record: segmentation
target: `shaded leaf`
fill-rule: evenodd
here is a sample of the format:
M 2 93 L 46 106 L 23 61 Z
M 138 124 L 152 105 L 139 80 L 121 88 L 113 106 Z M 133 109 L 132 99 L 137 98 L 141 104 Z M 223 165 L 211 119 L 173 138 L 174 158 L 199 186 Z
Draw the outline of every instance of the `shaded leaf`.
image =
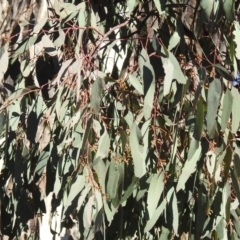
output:
M 235 16 L 234 5 L 235 1 L 233 0 L 222 0 L 224 12 L 225 12 L 227 20 L 231 22 L 233 22 L 235 20 Z
M 144 232 L 147 232 L 152 229 L 152 228 L 155 224 L 159 217 L 161 215 L 170 199 L 174 191 L 174 190 L 173 186 L 168 192 L 166 198 L 164 198 L 164 199 L 160 205 L 156 210 L 153 215 L 151 219 L 147 221 L 147 223 L 144 229 Z
M 134 122 L 131 127 L 130 132 L 130 143 L 131 151 L 133 159 L 134 167 L 134 173 L 136 177 L 141 178 L 146 172 L 146 168 L 145 159 L 143 159 L 143 154 L 142 156 L 143 148 L 141 144 L 142 138 L 141 132 L 139 128 L 135 122 Z
M 141 73 L 141 76 L 143 80 L 144 96 L 144 108 L 143 106 L 144 115 L 145 119 L 149 119 L 151 115 L 152 107 L 153 109 L 153 104 L 155 89 L 155 76 L 153 68 L 150 63 L 149 58 L 145 49 L 143 48 L 140 55 L 139 60 L 140 69 Z
M 220 97 L 222 93 L 222 89 L 221 82 L 219 79 L 215 79 L 210 83 L 209 87 L 207 101 L 207 129 L 209 134 L 211 133 L 213 129 L 215 124 L 215 120 L 217 115 L 217 112 L 220 100 Z
M 191 159 L 188 159 L 185 163 L 179 178 L 178 181 L 176 189 L 177 193 L 180 189 L 185 189 L 185 184 L 188 179 L 195 170 L 196 170 L 197 162 L 199 159 L 201 155 L 201 153 L 202 149 L 201 144 L 196 151 Z

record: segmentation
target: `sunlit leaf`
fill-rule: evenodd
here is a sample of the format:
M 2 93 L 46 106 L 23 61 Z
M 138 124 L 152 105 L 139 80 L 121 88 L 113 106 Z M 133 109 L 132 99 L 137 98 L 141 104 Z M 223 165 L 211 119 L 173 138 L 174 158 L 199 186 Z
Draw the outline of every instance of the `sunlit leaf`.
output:
M 221 128 L 223 132 L 226 128 L 229 122 L 230 115 L 232 111 L 233 99 L 233 97 L 230 91 L 230 90 L 227 89 L 224 95 L 223 108 L 221 123 Z
M 232 131 L 234 134 L 238 130 L 240 121 L 240 109 L 238 105 L 240 101 L 240 95 L 237 89 L 233 87 L 231 90 L 232 96 L 233 96 L 232 105 Z
M 91 104 L 90 104 L 92 111 L 93 109 L 94 114 L 98 114 L 98 113 L 100 109 L 101 96 L 104 85 L 103 80 L 99 78 L 97 78 L 94 83 L 92 87 L 92 91 L 90 92 L 92 93 Z
M 163 183 L 164 178 L 164 174 L 163 172 L 159 174 L 153 174 L 153 176 L 151 180 L 148 192 L 148 196 L 147 200 L 148 208 L 147 206 L 149 218 L 151 219 L 158 206 L 158 203 L 159 201 L 164 188 L 164 181 Z

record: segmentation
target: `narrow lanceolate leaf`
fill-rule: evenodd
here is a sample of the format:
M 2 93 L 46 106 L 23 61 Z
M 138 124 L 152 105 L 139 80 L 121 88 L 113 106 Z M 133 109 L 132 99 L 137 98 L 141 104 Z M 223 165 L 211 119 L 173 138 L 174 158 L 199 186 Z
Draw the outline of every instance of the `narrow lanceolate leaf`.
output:
M 235 18 L 234 3 L 236 2 L 233 0 L 222 0 L 224 12 L 225 12 L 227 20 L 231 22 L 233 22 Z
M 200 3 L 200 5 L 202 9 L 206 15 L 207 18 L 209 18 L 212 12 L 214 0 L 201 0 Z
M 72 205 L 72 202 L 82 190 L 84 188 L 85 184 L 85 176 L 83 175 L 77 175 L 76 181 L 72 184 L 69 194 L 68 193 L 67 203 L 66 205 L 67 207 Z M 67 208 L 65 210 L 66 212 Z
M 145 159 L 143 159 L 143 146 L 141 145 L 142 137 L 141 132 L 139 128 L 135 122 L 134 122 L 131 127 L 130 132 L 130 143 L 131 151 L 133 159 L 134 167 L 134 173 L 136 177 L 141 178 L 146 172 L 146 168 Z
M 228 139 L 229 145 L 227 148 L 227 150 L 226 154 L 224 158 L 224 175 L 223 182 L 226 183 L 228 178 L 230 167 L 230 166 L 232 159 L 233 152 L 232 149 L 232 145 L 233 141 L 232 143 L 233 136 L 231 132 L 229 131 Z
M 173 48 L 177 46 L 177 45 L 180 41 L 180 37 L 178 32 L 176 30 L 171 37 L 169 43 L 168 49 L 169 51 L 173 49 Z
M 154 0 L 155 5 L 160 15 L 163 11 L 162 10 L 161 1 L 159 0 Z
M 198 99 L 197 108 L 196 124 L 195 127 L 195 137 L 197 140 L 201 140 L 200 139 L 202 135 L 202 132 L 204 120 L 204 103 L 202 97 L 200 97 L 199 101 Z
M 106 188 L 108 196 L 112 199 L 116 198 L 118 192 L 119 184 L 120 174 L 117 168 L 117 166 L 115 166 L 115 162 L 113 160 L 110 164 L 108 171 L 107 190 Z
M 129 81 L 132 86 L 141 94 L 143 94 L 143 87 L 141 83 L 140 84 L 140 79 L 137 78 L 134 74 L 130 74 L 129 77 Z
M 9 57 L 8 56 L 8 44 L 6 44 L 0 48 L 0 67 L 1 65 L 0 74 L 0 81 L 7 70 L 8 68 Z
M 153 176 L 151 180 L 148 192 L 147 205 L 149 219 L 151 219 L 153 215 L 157 208 L 159 200 L 163 191 L 164 187 L 164 174 L 163 172 L 158 174 L 153 174 Z
M 42 151 L 40 154 L 39 158 L 36 165 L 35 172 L 36 173 L 37 173 L 40 177 L 50 157 L 49 152 L 47 151 Z
M 173 78 L 173 74 L 174 70 L 173 64 L 171 62 L 168 58 L 162 58 L 164 71 L 165 73 L 164 82 L 164 86 L 163 91 L 165 97 L 170 91 Z
M 233 87 L 231 91 L 233 97 L 232 108 L 232 133 L 236 133 L 237 129 L 238 131 L 240 120 L 240 109 L 239 105 L 240 101 L 240 95 L 237 89 Z
M 202 148 L 200 144 L 199 146 L 192 158 L 187 160 L 184 165 L 182 172 L 178 180 L 177 186 L 176 190 L 177 192 L 182 189 L 185 189 L 185 184 L 188 179 L 195 170 L 196 168 L 197 162 L 199 159 L 201 155 L 201 152 Z
M 235 35 L 234 40 L 234 41 L 236 45 L 235 50 L 237 60 L 238 59 L 240 59 L 240 44 L 238 40 L 240 36 L 240 26 L 238 22 L 236 21 L 235 20 L 234 25 L 235 30 L 233 32 L 234 37 Z
M 104 134 L 100 137 L 98 144 L 98 149 L 93 162 L 93 165 L 96 165 L 99 161 L 107 156 L 109 151 L 110 143 L 110 139 L 108 134 L 106 130 L 105 130 Z
M 218 79 L 214 79 L 210 84 L 208 92 L 207 103 L 207 128 L 209 135 L 213 129 L 215 124 L 215 120 L 217 115 L 217 112 L 219 104 L 220 98 L 222 91 L 221 81 Z
M 152 228 L 155 224 L 157 220 L 158 220 L 160 215 L 161 215 L 170 199 L 174 191 L 174 190 L 173 186 L 168 192 L 166 197 L 161 203 L 159 207 L 157 208 L 152 217 L 147 223 L 145 227 L 144 232 L 147 232 L 152 229 Z
M 176 58 L 172 53 L 168 51 L 168 57 L 161 57 L 165 74 L 164 83 L 164 95 L 166 95 L 169 93 L 171 85 L 173 79 L 176 79 L 178 83 L 182 84 L 186 84 L 187 80 L 182 71 L 178 62 Z M 164 51 L 164 50 L 165 49 L 161 50 Z
M 90 105 L 92 110 L 93 110 L 94 114 L 98 114 L 100 108 L 101 96 L 104 85 L 103 81 L 101 80 L 103 79 L 97 78 L 94 83 L 92 87 L 91 96 L 91 101 Z
M 127 5 L 129 12 L 129 16 L 131 14 L 134 9 L 136 2 L 136 0 L 127 0 Z
M 222 112 L 221 127 L 222 131 L 226 131 L 225 130 L 228 124 L 231 112 L 232 111 L 233 97 L 229 89 L 227 89 L 224 96 Z
M 175 191 L 173 194 L 172 206 L 173 218 L 173 222 L 172 224 L 174 232 L 175 235 L 178 236 L 178 232 L 179 220 L 178 208 L 177 203 L 177 199 Z
M 143 106 L 144 115 L 145 119 L 149 119 L 151 115 L 152 107 L 153 109 L 153 104 L 155 89 L 155 76 L 153 68 L 150 63 L 149 58 L 145 49 L 143 47 L 143 51 L 142 49 L 139 59 L 140 70 L 142 79 L 143 79 L 144 95 L 144 108 Z

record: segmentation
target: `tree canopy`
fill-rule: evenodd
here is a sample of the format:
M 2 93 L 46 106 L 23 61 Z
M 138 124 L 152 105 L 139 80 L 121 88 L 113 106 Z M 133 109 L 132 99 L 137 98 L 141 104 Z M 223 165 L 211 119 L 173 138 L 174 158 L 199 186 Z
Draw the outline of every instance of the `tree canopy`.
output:
M 239 127 L 240 119 L 238 75 L 240 52 L 239 0 L 125 0 L 79 0 L 13 1 L 1 0 L 0 40 L 0 77 L 1 81 L 0 128 L 0 173 L 1 191 L 0 234 L 9 239 L 112 239 L 240 239 L 239 207 L 240 195 L 240 138 Z

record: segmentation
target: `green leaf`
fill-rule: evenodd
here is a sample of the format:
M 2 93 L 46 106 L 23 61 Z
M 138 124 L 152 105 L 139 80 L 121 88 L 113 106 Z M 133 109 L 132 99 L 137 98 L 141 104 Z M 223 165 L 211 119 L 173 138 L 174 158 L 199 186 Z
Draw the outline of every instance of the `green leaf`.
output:
M 175 235 L 178 236 L 179 219 L 179 214 L 178 212 L 177 199 L 175 191 L 173 194 L 172 206 L 173 218 L 173 222 L 172 224 L 174 232 Z
M 226 79 L 226 80 L 233 81 L 233 78 L 231 73 L 225 68 L 219 64 L 215 64 L 214 66 L 216 69 L 216 70 L 219 74 L 220 75 Z
M 119 186 L 120 173 L 117 171 L 117 167 L 114 161 L 111 161 L 108 171 L 107 187 L 106 188 L 108 196 L 112 199 L 116 198 Z
M 170 199 L 174 191 L 174 187 L 172 187 L 168 192 L 166 198 L 162 201 L 160 205 L 156 210 L 153 215 L 151 219 L 147 221 L 147 223 L 144 229 L 144 231 L 145 233 L 152 229 L 152 228 L 155 224 L 166 207 L 166 206 Z
M 162 172 L 158 174 L 152 174 L 153 176 L 151 180 L 150 185 L 148 190 L 147 205 L 149 219 L 151 219 L 153 217 L 154 213 L 156 210 L 162 193 L 164 189 L 164 172 Z
M 210 14 L 211 15 L 214 3 L 214 0 L 200 0 L 200 5 L 206 15 L 207 18 L 210 18 Z
M 94 113 L 94 114 L 98 114 L 100 109 L 101 97 L 102 92 L 104 85 L 104 83 L 102 79 L 98 78 L 97 78 L 94 83 L 92 87 L 91 94 L 91 101 L 90 106 Z
M 202 149 L 201 145 L 199 145 L 198 149 L 197 149 L 192 158 L 187 160 L 185 163 L 179 178 L 177 184 L 176 190 L 177 192 L 182 189 L 185 189 L 185 184 L 191 175 L 195 171 L 197 164 L 198 160 L 199 160 L 201 155 Z
M 97 164 L 101 159 L 103 159 L 108 156 L 110 145 L 110 140 L 109 136 L 107 132 L 107 130 L 105 130 L 104 134 L 101 136 L 98 143 L 98 147 L 97 152 L 94 158 L 93 162 L 93 166 Z
M 161 234 L 159 238 L 159 240 L 165 240 L 169 239 L 169 236 L 171 232 L 167 227 L 166 229 L 163 225 L 161 229 Z
M 77 175 L 77 177 L 75 181 L 71 186 L 70 191 L 67 198 L 67 199 L 66 207 L 64 211 L 65 213 L 68 208 L 68 207 L 72 205 L 72 201 L 78 196 L 83 189 L 85 185 L 85 177 L 86 176 L 78 174 L 80 175 Z
M 155 5 L 160 15 L 161 14 L 163 13 L 162 9 L 161 2 L 160 0 L 154 0 Z
M 143 109 L 144 113 L 144 116 L 146 120 L 150 118 L 151 116 L 151 112 L 153 107 L 153 103 L 155 90 L 155 76 L 153 68 L 150 63 L 149 58 L 145 49 L 143 48 L 139 57 L 139 61 L 141 76 L 143 80 L 144 94 L 144 105 Z
M 45 35 L 43 36 L 41 41 L 46 53 L 51 56 L 54 57 L 52 56 L 57 56 L 58 53 L 57 52 L 53 43 L 48 36 L 49 35 Z
M 164 96 L 165 96 L 169 93 L 173 79 L 176 79 L 178 83 L 182 84 L 186 84 L 187 80 L 183 73 L 177 60 L 174 55 L 170 52 L 168 52 L 169 57 L 161 57 L 165 74 L 164 83 Z M 162 50 L 164 50 L 163 47 Z
M 6 114 L 5 114 L 2 112 L 0 112 L 0 135 L 4 130 L 5 127 L 6 129 L 6 122 L 7 118 Z
M 236 168 L 232 169 L 231 168 L 231 173 L 232 185 L 235 191 L 237 199 L 238 199 L 239 202 L 240 200 L 240 184 L 239 177 L 236 172 L 235 169 Z
M 50 157 L 50 155 L 48 151 L 42 151 L 40 154 L 39 158 L 36 165 L 35 172 L 36 173 L 37 173 L 40 177 Z
M 43 18 L 40 19 L 42 20 L 38 22 L 37 25 L 34 26 L 33 32 L 34 34 L 38 34 L 42 29 L 46 23 L 48 19 L 48 17 L 46 13 L 43 17 Z
M 172 83 L 174 71 L 174 67 L 170 60 L 166 58 L 162 58 L 163 66 L 165 74 L 164 81 L 164 88 L 163 92 L 164 96 L 168 95 L 170 91 Z
M 179 44 L 180 40 L 180 37 L 178 32 L 176 30 L 171 37 L 169 43 L 168 50 L 171 51 L 174 47 L 178 46 L 176 45 Z
M 130 83 L 139 93 L 143 95 L 143 87 L 141 83 L 140 84 L 140 79 L 139 79 L 135 76 L 133 74 L 129 74 L 129 78 L 128 79 Z
M 51 127 L 44 118 L 43 116 L 40 120 L 40 121 L 35 138 L 35 142 L 39 142 L 39 152 L 40 152 L 50 143 L 51 137 Z
M 89 186 L 87 186 L 84 188 L 83 189 L 81 192 L 80 196 L 78 200 L 77 206 L 76 209 L 78 213 L 79 211 L 83 205 L 84 202 L 87 198 L 87 196 L 90 190 L 91 190 L 91 186 L 87 185 Z
M 204 177 L 203 175 L 200 179 L 201 183 L 198 190 L 198 197 L 196 201 L 197 206 L 198 206 L 197 210 L 195 214 L 196 222 L 197 222 L 196 227 L 196 235 L 197 239 L 201 239 L 201 235 L 202 235 L 204 224 L 206 220 L 207 216 L 206 212 L 208 201 L 208 193 L 204 185 Z
M 134 176 L 133 176 L 131 184 L 130 184 L 124 193 L 121 200 L 121 203 L 123 203 L 132 195 L 134 188 L 135 186 L 136 188 L 137 178 Z
M 143 137 L 143 159 L 145 159 L 146 164 L 147 162 L 147 160 L 149 152 L 150 147 L 149 144 L 149 130 L 151 122 L 151 120 L 147 120 L 143 125 L 141 129 L 141 133 Z
M 235 19 L 235 1 L 233 0 L 222 0 L 223 8 L 226 15 L 227 20 L 232 23 Z
M 239 41 L 240 37 L 240 26 L 238 22 L 236 21 L 235 20 L 234 25 L 235 30 L 233 32 L 234 37 L 235 35 L 234 41 L 236 45 L 235 49 L 236 57 L 239 61 L 240 57 L 240 45 Z
M 221 127 L 222 131 L 226 131 L 225 130 L 228 124 L 231 112 L 232 112 L 233 101 L 233 97 L 229 89 L 227 89 L 224 96 L 222 112 Z
M 13 104 L 10 105 L 9 112 L 9 124 L 12 131 L 16 131 L 18 127 L 19 120 L 20 120 L 21 113 L 20 102 L 17 100 L 11 103 Z
M 240 119 L 240 107 L 238 105 L 240 102 L 240 95 L 238 91 L 239 90 L 233 87 L 231 90 L 232 96 L 233 96 L 232 105 L 232 133 L 236 133 L 239 127 Z
M 131 151 L 133 159 L 134 167 L 134 173 L 136 177 L 141 178 L 146 172 L 146 166 L 145 159 L 143 159 L 143 154 L 142 156 L 143 150 L 143 146 L 141 145 L 142 137 L 141 132 L 139 128 L 135 122 L 134 122 L 131 127 L 130 132 L 130 143 Z
M 127 5 L 129 12 L 129 16 L 131 14 L 134 9 L 134 8 L 136 4 L 136 0 L 127 0 Z
M 39 36 L 31 36 L 28 38 L 20 44 L 20 45 L 16 50 L 14 53 L 14 57 L 17 57 L 20 53 L 21 55 L 24 51 L 28 51 L 31 46 L 34 45 L 34 44 L 36 41 L 38 37 Z
M 196 122 L 195 129 L 195 135 L 194 135 L 196 140 L 200 140 L 201 136 L 202 136 L 202 132 L 204 120 L 204 103 L 202 97 L 200 97 L 199 101 L 198 99 L 197 108 Z
M 30 73 L 31 69 L 30 67 L 30 63 L 25 60 L 24 59 L 21 63 L 21 66 L 20 66 L 22 74 L 24 77 L 28 77 Z
M 209 87 L 207 101 L 207 129 L 209 134 L 211 133 L 213 129 L 215 124 L 215 120 L 217 115 L 217 111 L 219 106 L 220 97 L 222 92 L 222 87 L 221 82 L 219 79 L 215 79 L 210 83 Z
M 57 46 L 57 48 L 62 46 L 64 44 L 66 35 L 65 34 L 61 27 L 59 27 L 58 32 L 59 35 L 57 39 L 56 37 L 56 39 L 53 43 L 56 48 Z
M 231 188 L 229 182 L 226 182 L 223 189 L 223 198 L 222 203 L 225 219 L 225 220 L 227 223 L 230 219 L 230 200 L 231 202 L 230 198 Z
M 7 72 L 9 62 L 8 51 L 8 44 L 6 44 L 0 48 L 0 64 L 1 68 L 0 73 L 0 79 L 2 79 L 4 74 L 5 74 L 6 70 Z
M 229 146 L 227 148 L 226 154 L 224 158 L 224 175 L 223 182 L 226 183 L 228 178 L 230 167 L 230 163 L 231 165 L 233 151 L 232 150 L 232 141 L 233 137 L 231 132 L 229 130 L 228 141 Z

